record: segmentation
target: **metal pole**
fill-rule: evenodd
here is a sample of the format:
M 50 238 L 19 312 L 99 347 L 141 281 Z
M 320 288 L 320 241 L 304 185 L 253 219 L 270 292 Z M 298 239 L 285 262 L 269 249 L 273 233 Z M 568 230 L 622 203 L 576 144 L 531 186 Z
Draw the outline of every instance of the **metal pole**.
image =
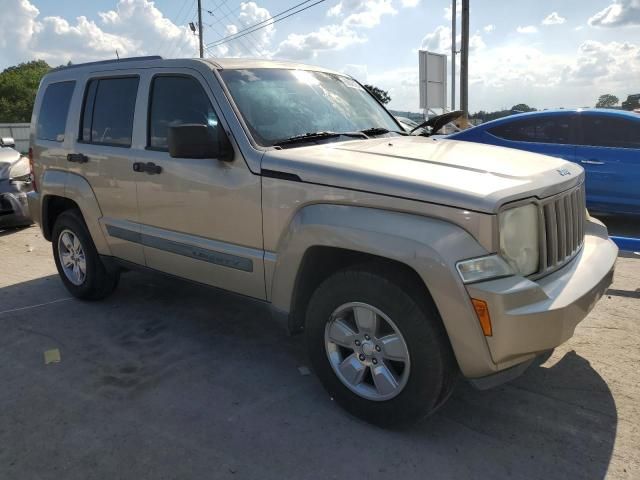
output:
M 468 120 L 468 78 L 469 74 L 468 69 L 469 45 L 469 0 L 462 0 L 462 21 L 461 44 L 461 73 L 460 75 L 461 91 L 460 99 L 461 109 L 465 112 L 465 116 Z
M 204 58 L 203 53 L 203 30 L 202 15 L 201 0 L 198 0 L 197 7 L 198 5 L 198 24 L 199 46 L 199 56 L 200 58 Z
M 456 55 L 457 43 L 456 38 L 457 32 L 456 28 L 457 26 L 457 22 L 456 18 L 457 14 L 456 10 L 457 4 L 457 0 L 452 0 L 452 39 L 451 62 L 451 111 L 455 110 L 456 94 Z

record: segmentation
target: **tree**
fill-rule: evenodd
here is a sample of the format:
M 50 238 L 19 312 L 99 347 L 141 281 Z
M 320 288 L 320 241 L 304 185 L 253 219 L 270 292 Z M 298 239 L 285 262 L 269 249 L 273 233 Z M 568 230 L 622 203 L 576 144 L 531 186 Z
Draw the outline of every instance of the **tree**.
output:
M 383 104 L 388 104 L 391 100 L 391 98 L 388 94 L 388 92 L 381 89 L 372 85 L 366 85 L 365 83 L 364 87 L 373 95 Z
M 615 95 L 609 94 L 605 94 L 600 96 L 596 104 L 596 108 L 610 108 L 618 104 L 619 100 Z
M 49 64 L 41 60 L 22 63 L 16 66 L 9 67 L 0 73 L 0 123 L 23 123 L 30 122 L 34 101 L 41 78 L 50 70 Z
M 514 105 L 511 109 L 512 111 L 525 112 L 532 112 L 537 110 L 523 103 L 520 104 Z

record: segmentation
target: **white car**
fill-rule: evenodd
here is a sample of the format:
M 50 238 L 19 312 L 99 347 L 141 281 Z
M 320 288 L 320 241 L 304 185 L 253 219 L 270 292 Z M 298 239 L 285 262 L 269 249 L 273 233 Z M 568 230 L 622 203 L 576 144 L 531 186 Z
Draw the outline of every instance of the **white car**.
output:
M 13 138 L 5 137 L 0 139 L 0 228 L 29 225 L 33 223 L 30 216 L 27 203 L 27 192 L 32 191 L 29 160 L 14 149 L 15 145 Z

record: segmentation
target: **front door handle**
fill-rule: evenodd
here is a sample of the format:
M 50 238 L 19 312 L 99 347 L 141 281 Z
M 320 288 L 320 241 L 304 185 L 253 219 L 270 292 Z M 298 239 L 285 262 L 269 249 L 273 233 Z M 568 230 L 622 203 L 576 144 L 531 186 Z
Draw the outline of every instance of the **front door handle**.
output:
M 89 159 L 86 155 L 79 153 L 71 153 L 67 155 L 67 161 L 77 163 L 86 163 L 90 160 Z
M 152 162 L 135 162 L 133 165 L 133 170 L 136 172 L 145 172 L 148 174 L 160 174 L 162 171 L 162 167 Z
M 590 159 L 592 160 L 581 160 L 581 163 L 585 164 L 598 165 L 602 165 L 606 162 L 599 161 Z

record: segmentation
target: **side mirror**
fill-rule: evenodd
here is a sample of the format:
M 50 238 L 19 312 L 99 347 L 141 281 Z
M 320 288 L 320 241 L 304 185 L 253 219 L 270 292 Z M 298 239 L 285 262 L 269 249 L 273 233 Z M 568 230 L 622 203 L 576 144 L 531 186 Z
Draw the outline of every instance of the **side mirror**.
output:
M 216 159 L 227 162 L 233 160 L 234 152 L 231 144 L 223 128 L 219 126 L 211 126 L 204 124 L 183 124 L 181 125 L 169 127 L 168 141 L 169 153 L 172 158 L 209 158 Z
M 5 147 L 10 147 L 15 148 L 15 142 L 14 138 L 10 137 L 3 137 L 1 138 L 0 139 L 0 146 Z

